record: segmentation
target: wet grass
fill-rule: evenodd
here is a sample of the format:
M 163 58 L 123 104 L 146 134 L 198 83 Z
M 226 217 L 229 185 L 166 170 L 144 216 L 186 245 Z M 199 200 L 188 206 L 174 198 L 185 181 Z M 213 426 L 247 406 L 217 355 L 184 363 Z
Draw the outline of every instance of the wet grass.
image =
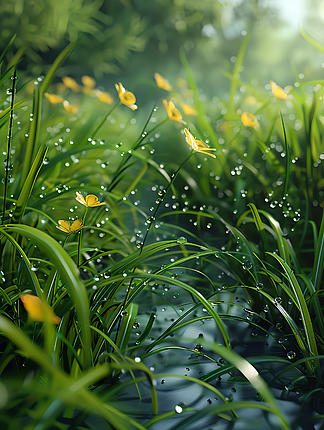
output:
M 188 78 L 179 90 L 172 90 L 162 81 L 158 90 L 165 100 L 171 95 L 176 107 L 162 102 L 135 106 L 134 94 L 117 86 L 118 94 L 98 89 L 89 76 L 82 85 L 72 80 L 53 83 L 56 73 L 75 45 L 68 45 L 44 77 L 27 77 L 19 72 L 19 59 L 5 67 L 0 79 L 2 85 L 0 127 L 4 168 L 1 173 L 1 265 L 0 310 L 1 352 L 0 361 L 1 423 L 9 429 L 92 428 L 94 418 L 110 429 L 191 428 L 206 419 L 206 426 L 242 420 L 248 428 L 250 420 L 241 410 L 262 410 L 259 421 L 267 424 L 269 413 L 276 428 L 288 429 L 292 425 L 281 400 L 302 404 L 300 420 L 321 419 L 322 373 L 324 320 L 322 315 L 324 230 L 322 178 L 323 82 L 304 82 L 300 73 L 293 86 L 284 91 L 273 83 L 263 87 L 243 81 L 240 75 L 248 42 L 246 38 L 231 73 L 223 72 L 229 79 L 229 99 L 202 99 L 185 55 L 180 56 Z M 202 390 L 205 407 L 183 395 L 169 405 L 162 391 L 169 384 L 175 390 L 183 385 L 192 391 Z M 241 391 L 252 389 L 254 394 L 236 399 L 234 385 Z M 207 144 L 216 149 L 216 158 L 209 157 Z M 189 99 L 193 102 L 190 108 L 180 104 Z M 186 368 L 187 355 L 193 364 Z M 312 409 L 305 418 L 306 406 Z M 224 391 L 232 387 L 231 395 Z

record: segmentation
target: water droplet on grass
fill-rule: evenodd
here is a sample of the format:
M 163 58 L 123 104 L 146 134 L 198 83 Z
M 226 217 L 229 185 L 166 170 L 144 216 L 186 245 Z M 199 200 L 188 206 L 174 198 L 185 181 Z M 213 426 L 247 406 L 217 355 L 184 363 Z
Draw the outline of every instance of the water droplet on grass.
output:
M 242 265 L 243 269 L 246 270 L 250 270 L 252 267 L 252 263 L 248 260 L 246 260 Z
M 296 357 L 296 352 L 291 350 L 292 351 L 287 352 L 287 355 L 288 359 L 292 360 L 293 359 Z
M 178 238 L 177 241 L 178 244 L 182 244 L 187 243 L 187 239 L 183 236 L 182 236 Z
M 185 402 L 182 402 L 178 403 L 175 407 L 175 409 L 176 413 L 180 414 L 181 413 L 185 410 L 187 406 Z M 161 382 L 162 384 L 162 381 Z

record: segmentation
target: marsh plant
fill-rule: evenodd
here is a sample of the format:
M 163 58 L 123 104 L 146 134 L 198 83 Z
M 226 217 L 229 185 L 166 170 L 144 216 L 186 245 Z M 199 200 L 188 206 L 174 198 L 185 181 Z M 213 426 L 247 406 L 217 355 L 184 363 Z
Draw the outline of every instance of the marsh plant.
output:
M 68 45 L 45 75 L 29 80 L 19 70 L 19 57 L 6 64 L 6 49 L 2 55 L 0 127 L 3 163 L 1 174 L 1 288 L 0 422 L 4 428 L 49 429 L 87 428 L 128 429 L 179 429 L 212 428 L 240 423 L 252 429 L 253 416 L 269 428 L 296 428 L 300 423 L 321 421 L 323 390 L 322 371 L 324 322 L 322 308 L 323 245 L 324 241 L 322 162 L 323 158 L 323 82 L 306 82 L 300 72 L 293 86 L 280 86 L 272 80 L 263 87 L 243 81 L 240 74 L 247 42 L 245 38 L 231 73 L 223 72 L 229 79 L 229 98 L 222 100 L 216 95 L 202 102 L 185 54 L 180 53 L 185 75 L 172 83 L 157 72 L 149 85 L 154 92 L 146 102 L 118 81 L 114 88 L 98 88 L 93 77 L 84 75 L 80 82 L 70 77 L 54 78 L 75 45 Z M 297 406 L 292 417 L 287 415 L 284 405 L 290 400 Z

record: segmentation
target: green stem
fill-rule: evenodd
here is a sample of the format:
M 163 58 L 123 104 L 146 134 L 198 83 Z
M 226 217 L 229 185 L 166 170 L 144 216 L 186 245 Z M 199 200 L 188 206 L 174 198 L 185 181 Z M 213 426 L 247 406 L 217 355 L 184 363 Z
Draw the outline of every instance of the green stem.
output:
M 106 121 L 108 116 L 120 105 L 121 105 L 121 101 L 119 101 L 116 105 L 112 107 L 112 108 L 104 117 L 100 123 L 97 127 L 92 134 L 92 138 L 94 138 L 94 137 Z
M 81 229 L 79 233 L 78 244 L 78 267 L 82 266 L 81 265 L 81 255 L 82 243 L 82 239 L 83 229 Z M 88 207 L 86 207 L 82 221 L 83 223 L 83 225 L 85 225 L 85 221 L 88 209 Z
M 161 196 L 161 199 L 157 205 L 154 212 L 152 216 L 153 219 L 155 219 L 157 213 L 160 206 L 168 192 L 170 188 L 174 182 L 183 166 L 189 159 L 193 154 L 196 151 L 192 150 L 191 150 L 189 154 L 185 160 L 184 160 L 175 173 L 171 176 L 171 180 L 168 184 L 166 188 L 163 196 Z M 147 230 L 140 248 L 140 253 L 141 255 L 146 240 L 149 233 L 151 227 L 153 223 L 149 223 Z
M 65 246 L 68 239 L 70 235 L 70 234 L 69 232 L 65 239 L 63 243 L 62 248 L 64 249 Z
M 169 118 L 168 117 L 162 121 L 154 127 L 149 132 L 145 133 L 145 130 L 154 111 L 154 108 L 153 108 L 144 126 L 139 139 L 137 140 L 133 146 L 132 145 L 131 151 L 134 151 L 139 148 L 139 147 L 142 143 L 142 141 L 146 138 L 154 131 L 159 127 L 163 125 Z M 126 158 L 122 160 L 118 167 L 116 171 L 113 179 L 108 188 L 108 192 L 111 192 L 112 190 L 116 185 L 118 178 L 123 170 L 123 169 L 125 165 L 130 159 L 132 157 L 132 153 L 129 153 Z

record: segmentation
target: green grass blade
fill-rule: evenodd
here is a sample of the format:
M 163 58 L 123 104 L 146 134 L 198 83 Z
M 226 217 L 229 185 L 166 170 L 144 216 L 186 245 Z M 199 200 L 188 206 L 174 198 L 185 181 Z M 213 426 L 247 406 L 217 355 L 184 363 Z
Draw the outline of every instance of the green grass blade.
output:
M 47 152 L 47 147 L 46 149 L 43 144 L 39 149 L 31 167 L 28 167 L 28 173 L 26 178 L 23 183 L 23 186 L 19 195 L 13 216 L 12 221 L 15 224 L 19 224 L 21 221 L 23 216 L 29 199 L 42 166 Z
M 7 44 L 3 51 L 2 50 L 2 54 L 0 56 L 0 64 L 3 59 L 6 53 L 14 41 L 16 37 L 16 33 L 10 40 Z
M 290 173 L 291 153 L 287 137 L 285 125 L 282 113 L 280 110 L 280 114 L 283 131 L 284 141 L 285 145 L 286 161 L 286 167 L 284 183 L 284 190 L 283 197 L 286 197 L 288 192 L 288 186 Z
M 63 64 L 74 48 L 78 42 L 79 41 L 76 41 L 71 43 L 60 53 L 47 73 L 40 87 L 40 93 L 42 98 L 44 94 L 52 83 L 52 82 L 59 67 Z
M 279 222 L 271 215 L 267 212 L 263 210 L 259 210 L 260 214 L 264 215 L 269 222 L 276 235 L 277 242 L 280 255 L 286 263 L 290 264 L 289 255 L 289 248 L 286 240 L 284 239 L 282 230 L 281 229 Z
M 91 341 L 89 323 L 89 309 L 87 293 L 83 284 L 79 277 L 79 270 L 73 261 L 64 249 L 51 237 L 41 230 L 25 225 L 18 225 L 8 225 L 0 228 L 0 232 L 12 232 L 23 236 L 30 239 L 56 267 L 62 279 L 66 284 L 66 287 L 76 308 L 80 325 L 82 328 L 81 335 L 84 347 L 84 361 L 83 366 L 86 370 L 91 364 Z
M 250 209 L 252 213 L 253 218 L 256 225 L 257 229 L 259 232 L 260 233 L 264 248 L 264 250 L 269 249 L 269 247 L 267 239 L 265 232 L 264 226 L 262 222 L 258 211 L 256 207 L 253 203 L 251 203 L 247 205 Z
M 301 316 L 306 338 L 307 344 L 311 355 L 316 356 L 318 355 L 318 351 L 313 327 L 312 322 L 307 305 L 305 298 L 297 280 L 293 272 L 287 263 L 281 258 L 277 254 L 267 253 L 278 261 L 283 268 L 285 272 L 295 296 Z M 315 369 L 319 367 L 319 361 L 314 359 Z

